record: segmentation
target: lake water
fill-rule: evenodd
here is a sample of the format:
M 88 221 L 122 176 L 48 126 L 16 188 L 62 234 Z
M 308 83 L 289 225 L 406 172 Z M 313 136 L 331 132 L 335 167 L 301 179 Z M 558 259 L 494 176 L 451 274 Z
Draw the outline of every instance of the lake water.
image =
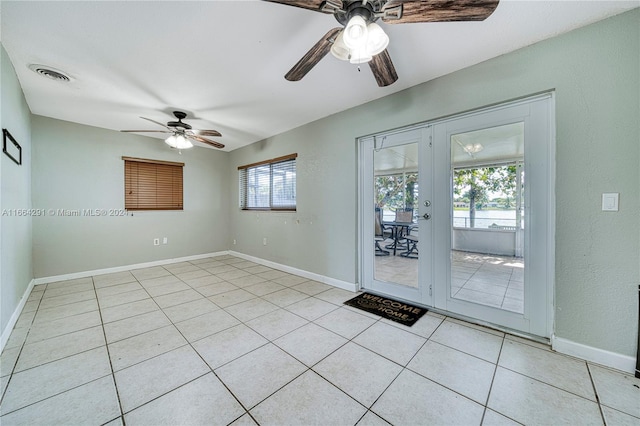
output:
M 494 224 L 498 226 L 516 226 L 516 210 L 476 210 L 475 225 L 476 228 L 489 228 L 489 226 Z M 453 222 L 453 227 L 470 227 L 469 212 L 468 210 L 453 210 L 454 217 Z M 395 212 L 385 210 L 383 218 L 384 221 L 393 221 L 395 217 Z
M 492 225 L 505 226 L 516 226 L 516 210 L 476 210 L 475 221 L 475 228 L 488 228 Z M 454 210 L 453 227 L 470 227 L 469 210 Z

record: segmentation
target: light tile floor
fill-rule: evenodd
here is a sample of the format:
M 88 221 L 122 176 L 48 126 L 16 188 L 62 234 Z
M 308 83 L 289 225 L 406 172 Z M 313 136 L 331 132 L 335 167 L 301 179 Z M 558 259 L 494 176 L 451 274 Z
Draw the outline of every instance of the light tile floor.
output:
M 219 257 L 35 286 L 0 359 L 0 424 L 94 425 L 263 424 L 293 425 L 536 424 L 640 424 L 640 379 L 553 352 L 546 346 L 429 312 L 411 329 L 341 304 L 355 294 L 230 256 Z
M 453 250 L 451 254 L 451 295 L 456 298 L 519 313 L 524 313 L 524 262 L 522 258 L 459 251 Z M 375 276 L 378 280 L 396 283 L 416 288 L 418 284 L 418 259 L 389 255 L 389 256 L 375 256 Z
M 453 250 L 451 255 L 452 263 L 452 280 L 451 287 L 452 297 L 520 313 L 524 312 L 524 258 L 457 251 Z

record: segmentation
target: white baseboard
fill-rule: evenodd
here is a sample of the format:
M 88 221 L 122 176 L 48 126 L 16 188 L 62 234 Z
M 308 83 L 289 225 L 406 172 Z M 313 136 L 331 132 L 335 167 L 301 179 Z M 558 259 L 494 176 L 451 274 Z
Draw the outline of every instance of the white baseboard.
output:
M 29 284 L 27 288 L 21 298 L 19 303 L 13 313 L 8 323 L 2 333 L 0 337 L 0 353 L 3 350 L 20 315 L 24 307 L 35 284 L 35 280 L 33 278 Z
M 227 250 L 219 252 L 195 255 L 177 258 L 167 259 L 136 264 L 121 266 L 89 271 L 85 271 L 61 275 L 37 278 L 35 280 L 36 285 L 87 277 L 105 274 L 157 266 L 186 261 L 196 260 L 211 257 L 225 255 L 229 253 Z
M 128 265 L 88 271 L 45 277 L 41 277 L 34 280 L 36 285 L 81 278 L 110 273 L 119 272 L 156 266 L 160 266 L 173 263 L 200 259 L 228 254 L 263 265 L 269 267 L 274 268 L 343 289 L 354 292 L 357 291 L 357 284 L 339 280 L 274 262 L 232 251 L 222 251 L 220 252 L 210 253 L 162 260 Z
M 558 337 L 553 335 L 551 339 L 552 349 L 558 352 L 568 355 L 573 356 L 608 367 L 633 374 L 635 370 L 636 359 L 634 357 L 620 354 L 589 346 Z
M 8 323 L 2 333 L 0 341 L 0 351 L 4 348 L 34 286 L 38 285 L 111 273 L 164 265 L 179 262 L 195 260 L 229 254 L 266 266 L 274 268 L 339 288 L 354 292 L 358 290 L 357 284 L 339 280 L 269 261 L 233 251 L 220 251 L 222 252 L 209 253 L 142 263 L 73 273 L 32 279 Z
M 34 286 L 35 285 L 80 278 L 103 274 L 163 265 L 173 263 L 200 259 L 228 254 L 266 266 L 277 269 L 349 291 L 356 292 L 359 284 L 339 280 L 296 268 L 233 251 L 222 251 L 220 252 L 203 254 L 115 267 L 33 279 L 29 284 L 19 303 L 2 333 L 0 339 L 0 351 L 4 348 Z M 589 346 L 552 335 L 551 340 L 552 348 L 557 352 L 576 357 L 625 372 L 634 373 L 636 361 L 634 357 L 620 354 Z
M 307 271 L 280 264 L 234 251 L 229 251 L 229 254 L 247 260 L 269 267 L 277 269 L 313 280 L 339 288 L 353 292 L 357 292 L 358 288 L 357 284 L 335 279 Z

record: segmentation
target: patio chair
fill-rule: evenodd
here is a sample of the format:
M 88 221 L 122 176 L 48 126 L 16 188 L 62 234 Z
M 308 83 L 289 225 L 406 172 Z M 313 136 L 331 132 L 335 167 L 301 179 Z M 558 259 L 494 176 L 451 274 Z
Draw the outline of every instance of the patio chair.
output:
M 395 222 L 405 222 L 409 223 L 413 221 L 413 208 L 406 208 L 402 209 L 399 209 L 395 211 Z
M 418 250 L 417 246 L 418 242 L 418 238 L 412 235 L 407 235 L 406 237 L 407 251 L 400 253 L 400 256 L 408 258 L 418 259 Z
M 383 242 L 391 237 L 390 233 L 385 231 L 381 223 L 380 216 L 376 211 L 375 218 L 374 236 L 375 244 L 375 256 L 388 256 L 390 253 L 382 248 L 380 245 L 381 242 Z
M 396 226 L 395 232 L 397 233 L 395 240 L 396 249 L 404 249 L 408 248 L 408 243 L 405 237 L 410 234 L 414 226 L 410 225 L 408 226 Z M 406 223 L 410 224 L 413 223 L 413 208 L 403 208 L 395 211 L 395 223 Z

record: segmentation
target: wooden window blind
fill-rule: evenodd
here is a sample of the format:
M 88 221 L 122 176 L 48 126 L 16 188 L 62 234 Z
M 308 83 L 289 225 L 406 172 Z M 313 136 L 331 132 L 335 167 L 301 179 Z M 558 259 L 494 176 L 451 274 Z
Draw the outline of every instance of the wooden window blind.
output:
M 173 162 L 126 157 L 122 157 L 125 163 L 125 209 L 130 210 L 183 210 L 183 171 L 184 163 Z
M 240 203 L 240 208 L 246 210 L 273 210 L 296 211 L 296 163 L 297 153 L 286 156 L 238 167 L 239 173 Z

